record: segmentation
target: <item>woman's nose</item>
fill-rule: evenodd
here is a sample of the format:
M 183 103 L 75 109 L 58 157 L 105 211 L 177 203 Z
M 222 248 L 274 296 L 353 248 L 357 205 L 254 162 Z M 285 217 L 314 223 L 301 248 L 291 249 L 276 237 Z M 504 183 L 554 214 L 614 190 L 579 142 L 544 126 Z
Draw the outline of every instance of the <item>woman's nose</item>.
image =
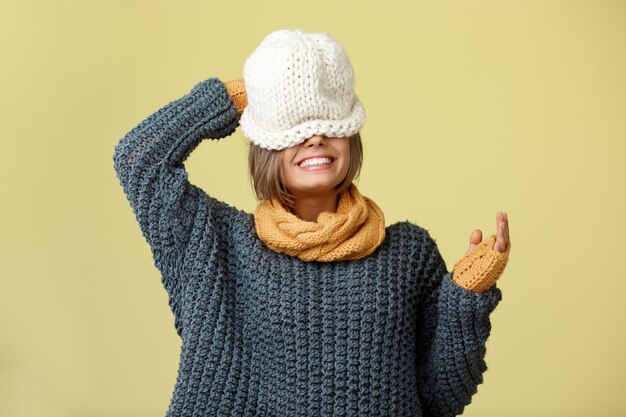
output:
M 324 145 L 325 141 L 325 138 L 321 135 L 315 135 L 311 137 L 306 139 L 304 143 L 304 146 L 309 147 L 316 146 L 320 146 Z

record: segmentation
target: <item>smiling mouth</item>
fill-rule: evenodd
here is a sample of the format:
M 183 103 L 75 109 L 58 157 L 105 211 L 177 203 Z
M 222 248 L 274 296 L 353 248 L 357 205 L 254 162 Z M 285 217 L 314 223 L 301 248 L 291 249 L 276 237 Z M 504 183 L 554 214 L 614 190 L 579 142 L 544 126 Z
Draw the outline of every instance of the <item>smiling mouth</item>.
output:
M 296 165 L 299 167 L 303 168 L 316 167 L 320 167 L 332 165 L 332 164 L 335 160 L 334 158 L 328 157 L 316 157 L 312 158 L 309 158 Z

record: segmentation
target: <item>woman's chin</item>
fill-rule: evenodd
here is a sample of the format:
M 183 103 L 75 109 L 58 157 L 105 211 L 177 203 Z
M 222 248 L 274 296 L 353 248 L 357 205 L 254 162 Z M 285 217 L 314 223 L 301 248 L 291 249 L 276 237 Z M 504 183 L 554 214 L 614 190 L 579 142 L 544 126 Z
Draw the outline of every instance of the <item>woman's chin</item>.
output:
M 318 196 L 324 196 L 336 192 L 336 184 L 332 183 L 322 183 L 301 184 L 299 187 L 290 190 L 291 193 L 297 196 L 307 197 Z

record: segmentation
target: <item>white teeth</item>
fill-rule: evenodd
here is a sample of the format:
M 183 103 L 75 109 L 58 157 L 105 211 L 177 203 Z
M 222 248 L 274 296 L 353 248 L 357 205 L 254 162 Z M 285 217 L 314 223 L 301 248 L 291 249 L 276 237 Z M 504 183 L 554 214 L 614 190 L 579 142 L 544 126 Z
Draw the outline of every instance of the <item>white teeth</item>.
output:
M 303 167 L 316 166 L 327 165 L 331 163 L 332 163 L 332 159 L 328 158 L 312 158 L 304 161 L 298 166 Z

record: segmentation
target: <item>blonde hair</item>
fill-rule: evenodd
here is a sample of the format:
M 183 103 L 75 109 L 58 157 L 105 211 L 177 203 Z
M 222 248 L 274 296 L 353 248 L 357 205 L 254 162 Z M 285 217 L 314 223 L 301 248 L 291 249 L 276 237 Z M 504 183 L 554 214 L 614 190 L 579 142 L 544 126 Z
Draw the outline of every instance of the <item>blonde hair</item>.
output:
M 249 173 L 253 190 L 257 200 L 270 200 L 275 197 L 284 207 L 292 209 L 295 205 L 295 197 L 286 189 L 282 167 L 282 150 L 269 150 L 250 142 L 248 155 Z M 363 158 L 363 147 L 359 131 L 353 135 L 349 137 L 350 153 L 350 161 L 348 173 L 344 179 L 337 187 L 339 195 L 348 189 L 352 182 L 357 179 L 360 174 Z

